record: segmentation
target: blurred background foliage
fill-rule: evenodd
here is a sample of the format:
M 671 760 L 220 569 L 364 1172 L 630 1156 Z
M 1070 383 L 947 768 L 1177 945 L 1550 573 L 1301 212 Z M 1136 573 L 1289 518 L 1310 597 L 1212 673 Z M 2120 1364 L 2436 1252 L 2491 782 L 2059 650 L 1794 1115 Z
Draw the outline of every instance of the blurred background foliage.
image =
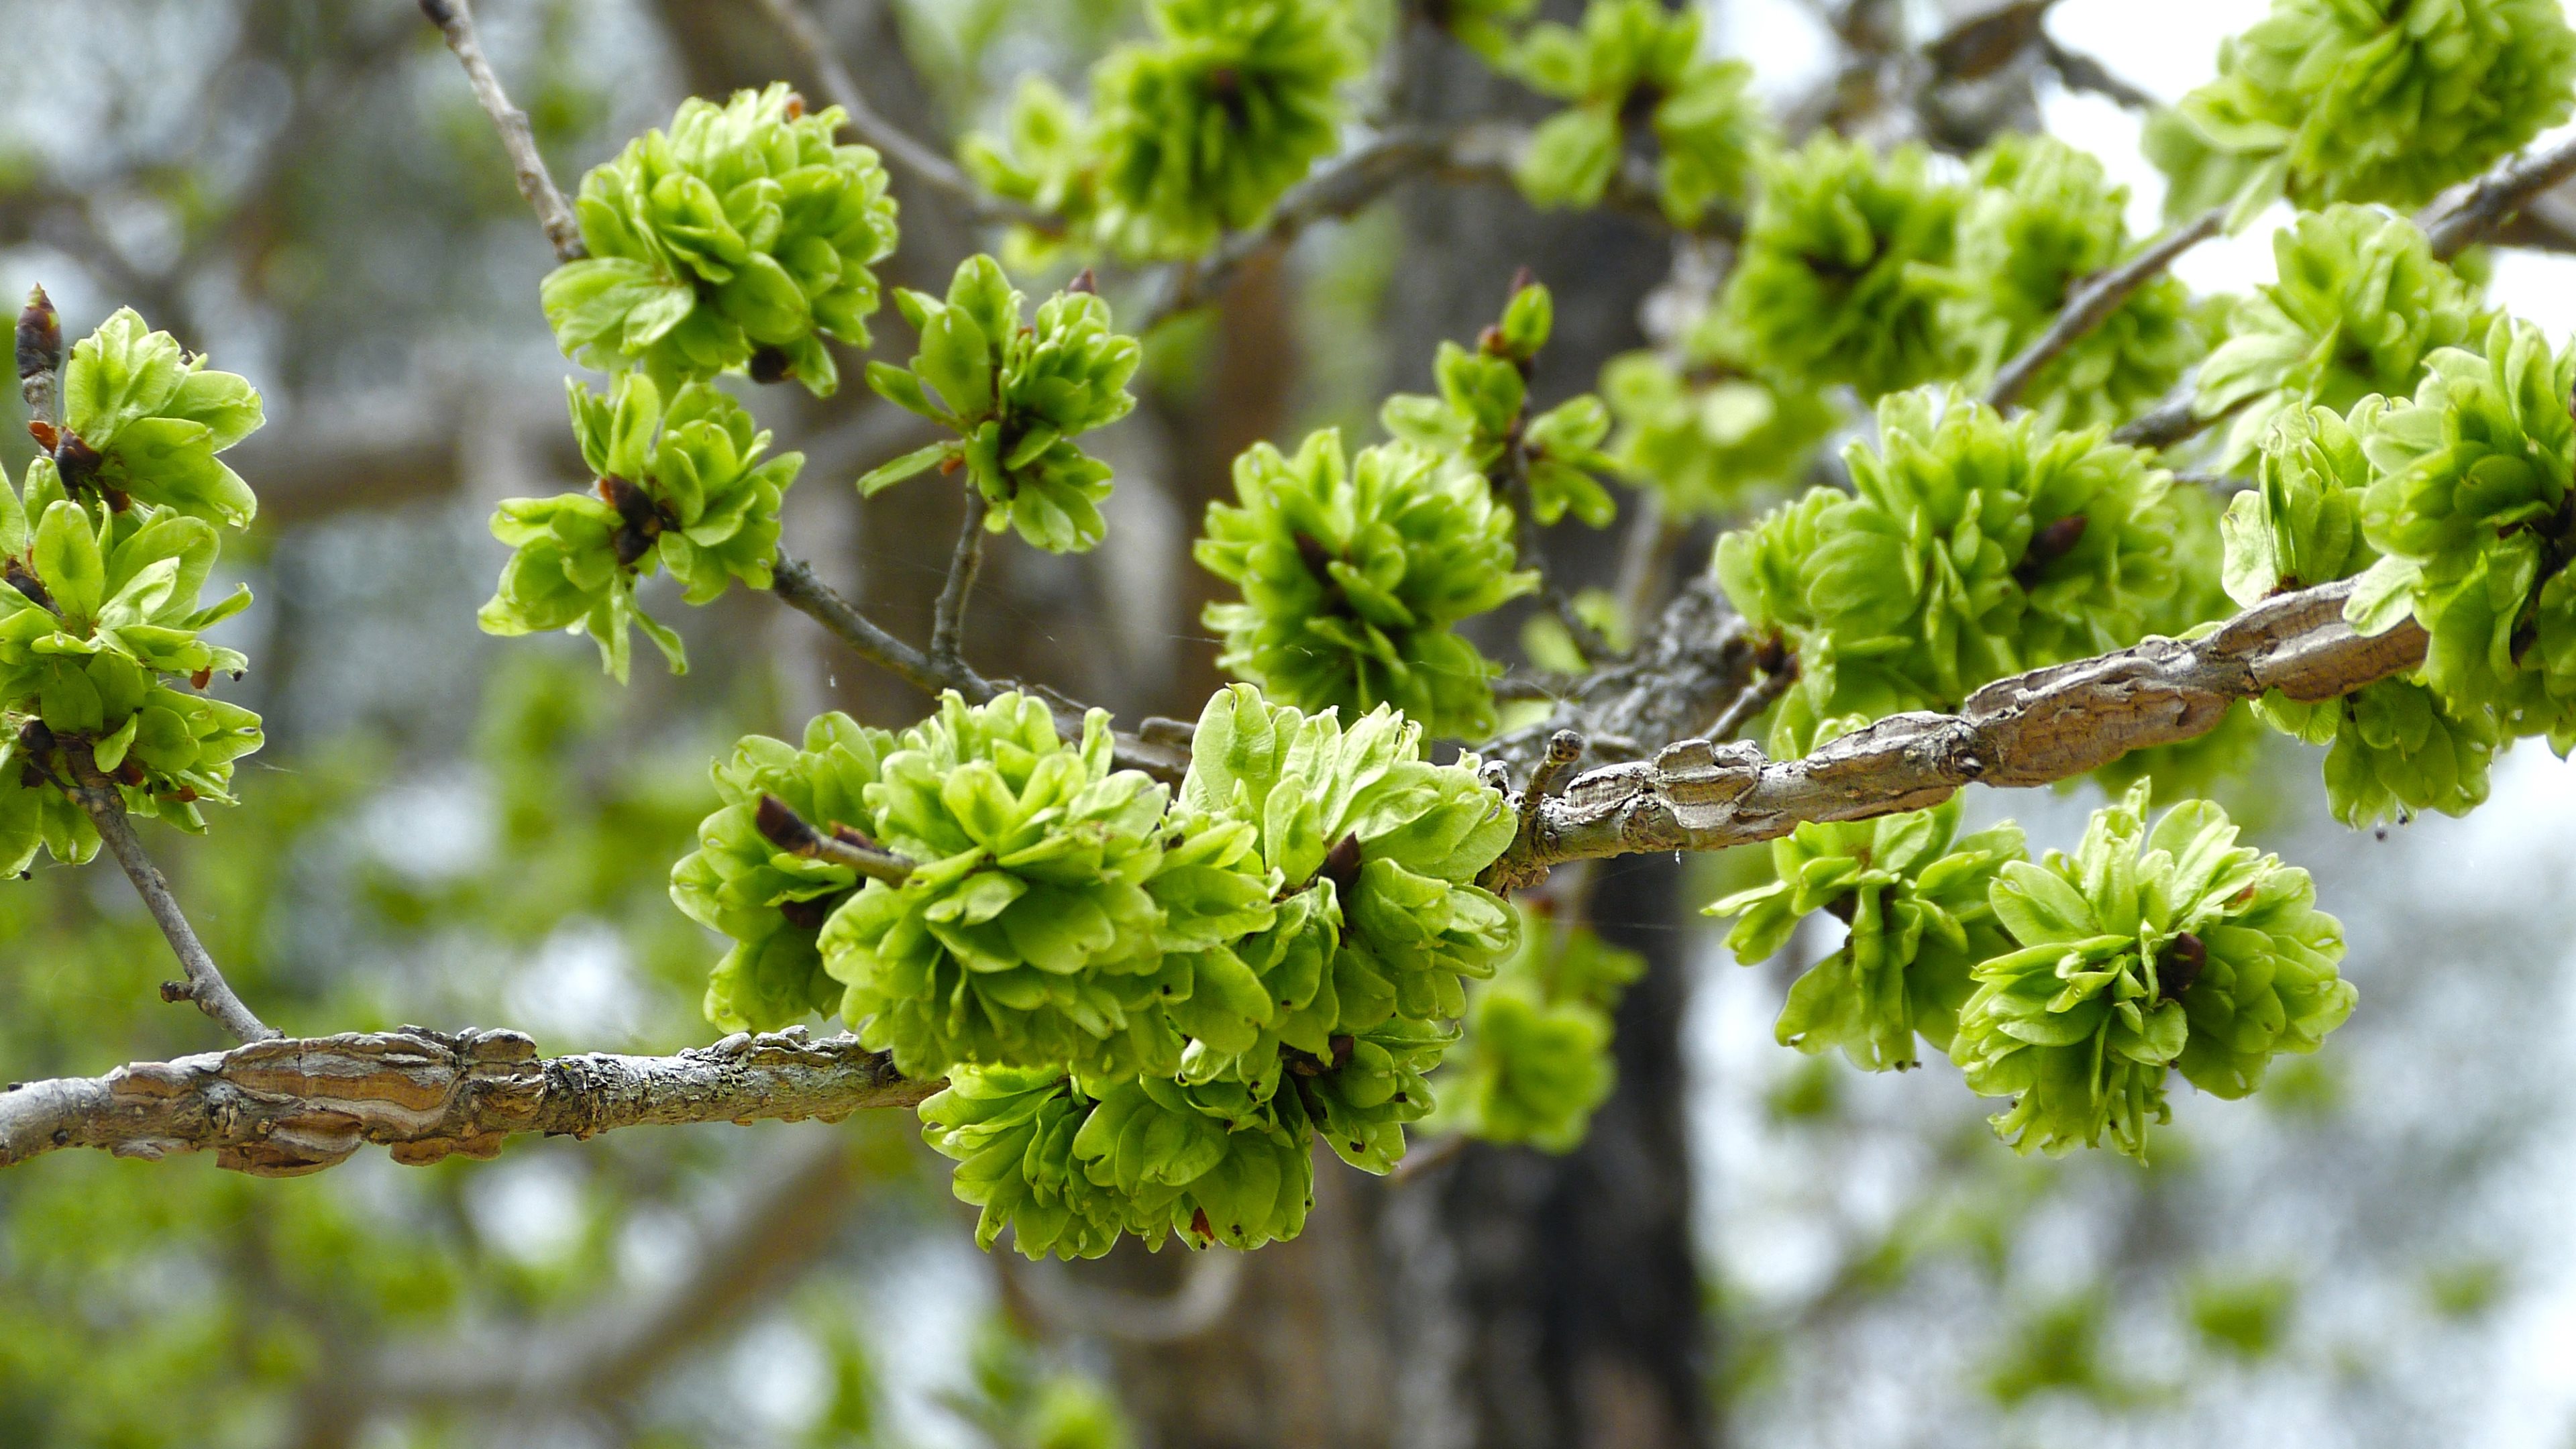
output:
M 2569 878 L 2576 790 L 2535 750 L 2514 757 L 2480 815 L 2355 836 L 2323 819 L 2311 760 L 2276 741 L 2227 801 L 2346 918 L 2364 1008 L 2335 1043 L 2229 1113 L 2186 1098 L 2150 1169 L 2118 1159 L 2024 1162 L 1992 1142 L 1970 1097 L 1776 1049 L 1768 1022 L 1815 938 L 1753 971 L 1727 964 L 1692 907 L 1764 868 L 1750 851 L 1627 883 L 1621 942 L 1652 962 L 1621 1014 L 1622 1094 L 1576 1170 L 1504 1147 L 1379 1185 L 1325 1163 L 1310 1239 L 1262 1254 L 1061 1266 L 979 1256 L 909 1118 L 641 1132 L 405 1170 L 374 1154 L 297 1182 L 67 1153 L 0 1175 L 0 1444 L 37 1446 L 972 1445 L 1081 1449 L 1140 1444 L 2549 1444 L 2569 1442 L 2576 1290 L 2566 1243 Z M 228 626 L 261 667 L 234 687 L 270 724 L 219 839 L 149 838 L 241 992 L 290 1034 L 418 1022 L 528 1029 L 546 1050 L 671 1050 L 709 1038 L 697 1005 L 715 945 L 667 902 L 666 875 L 713 798 L 705 765 L 739 732 L 791 733 L 826 706 L 901 725 L 921 704 L 755 594 L 684 614 L 696 673 L 609 685 L 578 640 L 490 641 L 472 623 L 500 555 L 481 527 L 496 497 L 553 491 L 576 472 L 535 287 L 550 260 L 449 54 L 402 0 L 0 0 L 0 292 L 43 281 L 78 332 L 125 303 L 262 387 L 271 423 L 236 456 L 263 499 L 252 546 L 229 556 L 262 605 Z M 1138 415 L 1099 440 L 1120 471 L 1107 546 L 1081 559 L 1002 550 L 969 642 L 979 660 L 1136 713 L 1192 714 L 1215 678 L 1185 543 L 1242 445 L 1332 423 L 1371 438 L 1379 398 L 1427 385 L 1434 340 L 1472 335 L 1521 259 L 1560 290 L 1547 399 L 1590 387 L 1667 261 L 1661 237 L 1618 218 L 1543 219 L 1493 186 L 1432 191 L 1320 230 L 1151 342 Z M 485 40 L 566 183 L 691 94 L 808 75 L 751 0 L 487 0 Z M 0 1073 L 31 1079 L 210 1049 L 205 1022 L 158 1002 L 166 950 L 120 879 L 48 866 L 0 896 Z M 911 0 L 817 7 L 880 108 L 942 141 L 994 117 L 1026 74 L 1077 87 L 1086 64 L 1142 22 L 1127 0 Z M 762 419 L 812 456 L 788 535 L 901 633 L 923 634 L 956 506 L 943 490 L 896 490 L 863 506 L 840 482 L 922 440 L 915 423 L 851 387 L 827 403 L 765 390 Z M 1775 102 L 1854 40 L 1814 16 L 1882 13 L 1925 33 L 1944 7 L 1723 3 L 1715 42 L 1753 57 Z M 888 279 L 934 287 L 973 243 L 954 207 L 899 180 L 904 238 Z M 1619 1255 L 1684 1305 L 1678 1336 L 1618 1279 L 1544 1278 L 1532 1263 Z M 1458 115 L 1514 103 L 1469 64 L 1421 76 L 1427 106 Z M 2091 788 L 2006 802 L 2040 844 L 2071 844 Z M 1519 1333 L 1579 1391 L 1530 1415 L 1503 1334 Z M 2020 105 L 2133 151 L 2114 126 L 2023 73 Z M 2153 28 L 2127 7 L 2069 0 L 2061 33 Z M 0 401 L 0 461 L 27 458 L 15 396 Z M 1611 562 L 1569 536 L 1558 553 L 1599 579 Z M 1381 0 L 1351 0 L 1364 31 L 1385 29 Z

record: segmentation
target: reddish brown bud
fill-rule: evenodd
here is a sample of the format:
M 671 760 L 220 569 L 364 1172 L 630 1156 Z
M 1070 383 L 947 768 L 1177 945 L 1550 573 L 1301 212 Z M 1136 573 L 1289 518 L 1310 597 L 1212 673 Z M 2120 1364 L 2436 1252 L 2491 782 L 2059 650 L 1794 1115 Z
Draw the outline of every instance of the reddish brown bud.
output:
M 17 320 L 15 335 L 15 359 L 18 377 L 22 383 L 39 374 L 59 371 L 63 361 L 63 340 L 58 313 L 41 286 L 33 287 Z

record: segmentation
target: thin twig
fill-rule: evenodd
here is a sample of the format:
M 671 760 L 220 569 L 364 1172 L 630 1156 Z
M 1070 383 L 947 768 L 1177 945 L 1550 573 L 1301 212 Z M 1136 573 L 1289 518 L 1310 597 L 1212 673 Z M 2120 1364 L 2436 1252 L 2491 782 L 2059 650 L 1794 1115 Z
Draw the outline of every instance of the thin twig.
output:
M 871 879 L 899 886 L 909 878 L 915 868 L 911 861 L 884 850 L 846 825 L 836 823 L 828 833 L 805 819 L 778 796 L 763 793 L 755 810 L 755 827 L 766 840 L 793 855 L 845 865 Z
M 2042 29 L 2036 38 L 2042 58 L 2067 89 L 2100 95 L 2127 110 L 2150 112 L 2161 106 L 2158 98 L 2115 74 L 2093 56 L 2064 48 Z
M 1798 663 L 1795 655 L 1788 655 L 1779 667 L 1769 670 L 1747 685 L 1721 712 L 1706 732 L 1706 739 L 1722 742 L 1735 739 L 1743 729 L 1780 698 L 1798 678 Z
M 1390 1186 L 1402 1186 L 1428 1175 L 1460 1157 L 1473 1140 L 1462 1132 L 1450 1132 L 1410 1146 L 1404 1158 L 1397 1163 L 1387 1179 Z
M 961 663 L 943 669 L 919 650 L 878 626 L 816 577 L 810 565 L 782 552 L 773 562 L 773 590 L 780 601 L 808 615 L 851 648 L 931 696 L 953 687 L 971 703 L 985 702 L 1001 690 Z
M 1617 576 L 1621 615 L 1633 636 L 1642 630 L 1645 618 L 1662 600 L 1673 560 L 1691 530 L 1688 520 L 1668 514 L 1659 488 L 1639 489 L 1630 502 L 1629 528 L 1623 540 Z
M 2197 392 L 2194 383 L 2184 382 L 2154 407 L 2110 433 L 2111 441 L 2134 446 L 2163 449 L 2191 438 L 2219 419 L 2198 414 L 2196 406 Z
M 925 183 L 965 202 L 977 220 L 1046 227 L 1050 219 L 983 189 L 942 153 L 903 130 L 871 105 L 826 35 L 797 0 L 758 0 L 762 8 L 819 79 L 829 102 L 845 111 L 850 129 L 868 144 Z
M 2529 198 L 2576 174 L 2576 139 L 2570 139 L 2507 164 L 2481 178 L 2454 202 L 2430 214 L 2421 222 L 2435 256 L 2447 261 L 2504 226 Z
M 964 487 L 964 514 L 946 579 L 936 602 L 928 655 L 934 669 L 953 669 L 962 666 L 962 638 L 967 601 L 980 570 L 989 504 L 980 487 L 971 482 Z
M 163 983 L 162 994 L 166 1002 L 188 1001 L 238 1040 L 250 1043 L 280 1036 L 238 998 L 193 929 L 165 878 L 148 856 L 134 832 L 116 783 L 100 773 L 83 746 L 64 750 L 72 778 L 66 790 L 92 820 L 102 840 L 126 874 L 183 966 L 185 981 Z
M 1527 473 L 1527 459 L 1523 446 L 1516 440 L 1506 447 L 1497 480 L 1506 500 L 1516 511 L 1518 563 L 1539 575 L 1539 599 L 1563 627 L 1589 668 L 1622 657 L 1622 653 L 1578 611 L 1571 597 L 1556 580 L 1546 557 L 1542 537 L 1534 516 L 1533 494 Z
M 460 61 L 479 104 L 494 124 L 511 161 L 520 193 L 529 202 L 560 262 L 571 262 L 588 256 L 574 212 L 554 182 L 536 143 L 526 114 L 512 104 L 480 46 L 469 0 L 418 0 L 423 13 L 441 32 L 447 45 Z
M 1226 235 L 1203 257 L 1165 264 L 1149 285 L 1134 330 L 1142 336 L 1170 319 L 1215 299 L 1238 270 L 1254 258 L 1285 246 L 1320 221 L 1354 215 L 1408 176 L 1435 171 L 1454 133 L 1421 127 L 1398 127 L 1373 136 L 1320 167 L 1289 191 L 1261 224 Z
M 2127 262 L 2098 274 L 2077 290 L 2066 302 L 2048 330 L 1999 371 L 1986 400 L 1997 409 L 2011 409 L 2040 371 L 2107 320 L 2134 292 L 2165 271 L 2178 256 L 2217 233 L 2226 216 L 2226 208 L 2212 208 Z

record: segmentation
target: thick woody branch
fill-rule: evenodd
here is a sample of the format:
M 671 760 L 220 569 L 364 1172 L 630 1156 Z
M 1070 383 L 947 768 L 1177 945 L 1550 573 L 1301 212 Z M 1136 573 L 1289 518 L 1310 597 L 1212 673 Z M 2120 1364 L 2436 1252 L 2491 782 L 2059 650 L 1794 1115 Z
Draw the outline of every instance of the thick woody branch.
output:
M 2194 644 L 2155 638 L 2121 651 L 2000 680 L 1974 693 L 1959 714 L 1897 713 L 1828 744 L 1803 759 L 1772 762 L 1748 745 L 1682 739 L 1646 760 L 1589 771 L 1543 805 L 1485 880 L 1499 889 L 1528 885 L 1563 862 L 1662 850 L 1712 850 L 1776 838 L 1803 822 L 1856 820 L 1930 807 L 1971 782 L 2003 787 L 2043 785 L 2091 771 L 2133 750 L 2190 739 L 2215 728 L 2230 706 L 2274 690 L 2297 702 L 2321 701 L 2421 665 L 2426 640 L 2411 620 L 2377 637 L 2359 637 L 2342 619 L 2351 580 L 2268 599 Z
M 23 1083 L 0 1093 L 0 1167 L 63 1148 L 86 1147 L 149 1160 L 183 1152 L 214 1151 L 220 1167 L 259 1176 L 295 1176 L 337 1165 L 366 1143 L 386 1144 L 397 1162 L 426 1165 L 454 1153 L 488 1159 L 515 1133 L 589 1136 L 627 1126 L 840 1118 L 860 1109 L 917 1105 L 940 1086 L 900 1078 L 886 1055 L 865 1049 L 851 1036 L 810 1041 L 801 1027 L 771 1035 L 737 1034 L 711 1046 L 660 1058 L 594 1053 L 540 1060 L 531 1038 L 513 1031 L 440 1032 L 405 1026 L 394 1031 L 259 1041 L 225 1052 L 120 1067 L 104 1076 Z
M 526 114 L 511 102 L 480 45 L 469 0 L 419 0 L 421 11 L 437 27 L 462 66 L 479 104 L 491 119 L 510 158 L 519 191 L 532 207 L 559 261 L 570 262 L 588 256 L 572 209 L 557 187 L 538 148 Z
M 1997 409 L 2011 409 L 2040 372 L 2113 315 L 2137 290 L 2164 273 L 2177 257 L 2217 233 L 2226 216 L 2225 208 L 2212 208 L 2123 264 L 2095 275 L 2071 296 L 2049 328 L 2025 350 L 2000 369 L 1986 400 Z

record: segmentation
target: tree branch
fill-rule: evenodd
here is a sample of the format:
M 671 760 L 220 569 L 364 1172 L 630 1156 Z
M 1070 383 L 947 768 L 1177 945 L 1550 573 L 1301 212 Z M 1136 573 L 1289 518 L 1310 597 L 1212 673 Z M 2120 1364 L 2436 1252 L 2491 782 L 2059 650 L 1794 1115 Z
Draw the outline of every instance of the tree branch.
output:
M 1283 196 L 1264 223 L 1225 235 L 1207 255 L 1162 266 L 1140 307 L 1134 333 L 1142 336 L 1174 317 L 1213 300 L 1241 267 L 1256 257 L 1287 245 L 1316 223 L 1356 214 L 1407 177 L 1435 171 L 1457 133 L 1437 128 L 1406 126 L 1381 132 L 1319 168 Z
M 850 128 L 865 142 L 928 185 L 963 200 L 978 221 L 1014 223 L 1045 227 L 1050 219 L 984 190 L 947 157 L 902 129 L 870 104 L 826 35 L 797 0 L 758 0 L 761 7 L 819 79 L 828 101 L 845 111 Z
M 75 777 L 66 790 L 90 817 L 109 852 L 116 858 L 183 967 L 184 982 L 165 982 L 160 990 L 166 1002 L 188 1001 L 240 1042 L 256 1042 L 280 1036 L 239 999 L 194 931 L 164 876 L 149 858 L 135 834 L 116 783 L 101 776 L 83 748 L 65 751 Z
M 773 561 L 773 591 L 780 601 L 808 615 L 862 656 L 888 669 L 927 695 L 935 696 L 952 687 L 972 703 L 980 703 L 1000 692 L 999 688 L 959 662 L 943 668 L 922 652 L 872 622 L 816 576 L 809 565 L 781 551 Z
M 554 182 L 534 138 L 526 114 L 511 103 L 480 45 L 469 0 L 418 0 L 424 16 L 442 32 L 447 46 L 459 59 L 479 104 L 491 119 L 510 158 L 520 193 L 529 202 L 560 262 L 570 262 L 588 256 L 574 212 Z
M 2213 208 L 2141 252 L 2130 261 L 2097 274 L 2069 297 L 2051 326 L 1998 373 L 1986 400 L 1998 410 L 2012 408 L 2038 373 L 2107 320 L 2136 291 L 2161 274 L 2182 254 L 2215 234 L 2226 218 L 2226 208 Z
M 964 488 L 964 513 L 948 572 L 936 605 L 928 655 L 934 667 L 945 669 L 963 668 L 962 635 L 967 600 L 980 570 L 989 504 L 980 487 L 970 481 Z
M 1531 884 L 1558 863 L 1650 851 L 1719 849 L 1779 837 L 1803 822 L 1858 820 L 1936 805 L 1970 782 L 2009 788 L 2046 784 L 2093 770 L 2133 750 L 2192 738 L 2215 728 L 2231 705 L 2275 689 L 2296 702 L 2322 701 L 2421 664 L 2427 640 L 2411 620 L 2375 637 L 2359 637 L 2342 619 L 2352 580 L 2267 599 L 2194 644 L 2159 638 L 2091 659 L 2031 671 L 1978 689 L 1957 716 L 1912 712 L 1889 716 L 1796 760 L 1769 762 L 1752 746 L 1681 739 L 1653 759 L 1588 771 L 1543 807 L 1485 879 L 1499 889 Z
M 2041 57 L 2068 90 L 2101 95 L 2127 110 L 2146 112 L 2155 110 L 2161 103 L 2154 95 L 2116 75 L 2093 56 L 2063 48 L 2041 28 L 2037 36 Z
M 2576 139 L 2568 139 L 2548 149 L 2514 160 L 2481 178 L 2449 204 L 2430 210 L 2420 221 L 2436 257 L 2448 262 L 2468 247 L 2486 239 L 2512 219 L 2526 200 L 2576 174 Z
M 593 1053 L 539 1060 L 532 1039 L 515 1031 L 442 1032 L 404 1026 L 393 1031 L 256 1042 L 226 1051 L 121 1067 L 103 1076 L 16 1084 L 0 1095 L 0 1167 L 63 1148 L 90 1147 L 137 1159 L 212 1150 L 220 1167 L 259 1176 L 295 1176 L 337 1165 L 368 1141 L 390 1146 L 396 1162 L 425 1165 L 455 1153 L 488 1159 L 516 1132 L 587 1137 L 623 1126 L 840 1118 L 855 1110 L 916 1105 L 941 1086 L 900 1078 L 888 1058 L 846 1036 L 810 1041 L 802 1027 L 771 1035 L 736 1034 L 710 1046 L 659 1058 Z

